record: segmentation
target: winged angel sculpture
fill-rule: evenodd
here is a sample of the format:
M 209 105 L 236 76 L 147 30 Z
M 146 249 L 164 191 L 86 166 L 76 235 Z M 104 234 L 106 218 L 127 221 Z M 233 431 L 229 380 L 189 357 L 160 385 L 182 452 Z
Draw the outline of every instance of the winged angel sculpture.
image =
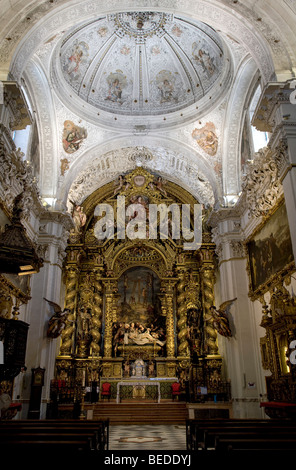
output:
M 213 326 L 219 334 L 225 337 L 232 337 L 234 334 L 234 325 L 231 325 L 231 318 L 229 314 L 229 310 L 231 305 L 236 299 L 237 298 L 223 302 L 217 310 L 215 306 L 211 306 L 209 314 L 207 320 L 211 321 Z
M 48 322 L 47 335 L 47 337 L 52 338 L 56 338 L 60 336 L 66 325 L 67 318 L 70 312 L 71 311 L 67 308 L 63 310 L 62 310 L 60 306 L 54 302 L 50 301 L 45 298 L 44 298 L 49 304 L 52 316 L 51 317 Z

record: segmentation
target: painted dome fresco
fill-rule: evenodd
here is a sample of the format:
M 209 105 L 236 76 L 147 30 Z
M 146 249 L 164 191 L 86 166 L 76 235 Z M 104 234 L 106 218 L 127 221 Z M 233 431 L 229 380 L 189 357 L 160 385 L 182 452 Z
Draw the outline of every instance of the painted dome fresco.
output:
M 108 15 L 79 26 L 67 32 L 61 40 L 57 56 L 58 62 L 56 73 L 59 77 L 59 84 L 64 83 L 69 94 L 74 95 L 95 109 L 122 115 L 145 116 L 171 113 L 195 105 L 209 95 L 213 89 L 217 89 L 216 95 L 221 93 L 222 84 L 229 73 L 229 59 L 226 60 L 223 42 L 217 33 L 206 24 L 160 12 L 128 12 Z

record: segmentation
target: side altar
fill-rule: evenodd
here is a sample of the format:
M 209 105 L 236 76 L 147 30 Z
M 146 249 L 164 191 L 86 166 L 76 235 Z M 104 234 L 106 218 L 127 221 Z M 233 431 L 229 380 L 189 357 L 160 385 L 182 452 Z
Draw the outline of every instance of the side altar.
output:
M 151 205 L 181 209 L 184 204 L 191 206 L 190 219 L 193 228 L 193 206 L 198 203 L 191 194 L 171 182 L 166 182 L 158 175 L 139 167 L 99 189 L 83 201 L 83 218 L 77 217 L 78 205 L 72 206 L 77 227 L 70 233 L 64 270 L 65 296 L 65 308 L 68 312 L 61 335 L 60 351 L 56 359 L 55 381 L 60 381 L 78 396 L 82 389 L 107 381 L 112 384 L 112 397 L 116 400 L 120 393 L 143 393 L 147 396 L 170 397 L 168 384 L 178 381 L 191 400 L 195 400 L 198 386 L 206 387 L 209 394 L 216 395 L 223 389 L 222 358 L 219 354 L 217 339 L 217 321 L 213 316 L 215 272 L 215 247 L 206 224 L 209 213 L 204 210 L 202 215 L 203 233 L 200 248 L 193 250 L 183 250 L 188 237 L 181 227 L 179 237 L 175 236 L 174 227 L 177 221 L 173 212 L 168 212 L 164 218 L 167 224 L 166 234 L 161 223 L 163 213 L 159 213 L 153 229 L 149 216 Z M 140 238 L 123 236 L 120 232 L 122 213 L 126 227 L 135 219 L 146 227 L 147 236 Z M 114 220 L 100 218 L 96 209 L 101 204 L 111 207 Z M 143 388 L 144 392 L 139 389 L 144 380 Z

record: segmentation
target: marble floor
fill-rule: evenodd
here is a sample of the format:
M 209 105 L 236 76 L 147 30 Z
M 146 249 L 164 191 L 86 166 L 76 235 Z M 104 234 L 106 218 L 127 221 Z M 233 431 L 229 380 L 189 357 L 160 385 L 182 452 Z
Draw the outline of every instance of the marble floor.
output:
M 186 427 L 181 425 L 127 425 L 125 426 L 116 425 L 110 426 L 109 433 L 109 450 L 186 450 Z

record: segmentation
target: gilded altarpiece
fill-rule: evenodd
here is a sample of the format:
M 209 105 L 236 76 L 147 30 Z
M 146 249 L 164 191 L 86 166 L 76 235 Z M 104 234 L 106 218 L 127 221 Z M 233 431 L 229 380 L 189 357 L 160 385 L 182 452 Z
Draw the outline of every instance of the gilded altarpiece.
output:
M 70 234 L 64 273 L 65 288 L 65 307 L 71 311 L 61 338 L 60 353 L 56 361 L 56 379 L 69 383 L 74 380 L 84 385 L 100 381 L 118 381 L 138 375 L 137 365 L 142 364 L 141 377 L 179 380 L 184 390 L 186 386 L 206 385 L 210 392 L 217 393 L 222 382 L 221 371 L 222 361 L 217 344 L 217 334 L 209 318 L 210 307 L 214 304 L 215 260 L 215 247 L 208 232 L 204 229 L 201 247 L 194 250 L 184 250 L 183 231 L 180 238 L 172 237 L 174 220 L 169 214 L 167 221 L 168 232 L 163 236 L 160 229 L 160 212 L 157 221 L 157 236 L 150 238 L 151 227 L 148 223 L 150 203 L 168 207 L 175 204 L 180 210 L 185 203 L 192 207 L 198 203 L 189 193 L 172 183 L 162 181 L 161 177 L 152 174 L 142 168 L 138 168 L 99 189 L 83 202 L 83 210 L 87 220 Z M 125 223 L 131 221 L 135 214 L 130 208 L 135 202 L 144 208 L 147 237 L 133 238 L 121 233 L 118 206 L 124 196 Z M 114 224 L 105 211 L 100 214 L 105 220 L 96 215 L 98 206 L 103 204 L 113 208 Z M 103 230 L 104 236 L 99 234 L 99 227 Z M 207 218 L 203 212 L 203 222 Z

